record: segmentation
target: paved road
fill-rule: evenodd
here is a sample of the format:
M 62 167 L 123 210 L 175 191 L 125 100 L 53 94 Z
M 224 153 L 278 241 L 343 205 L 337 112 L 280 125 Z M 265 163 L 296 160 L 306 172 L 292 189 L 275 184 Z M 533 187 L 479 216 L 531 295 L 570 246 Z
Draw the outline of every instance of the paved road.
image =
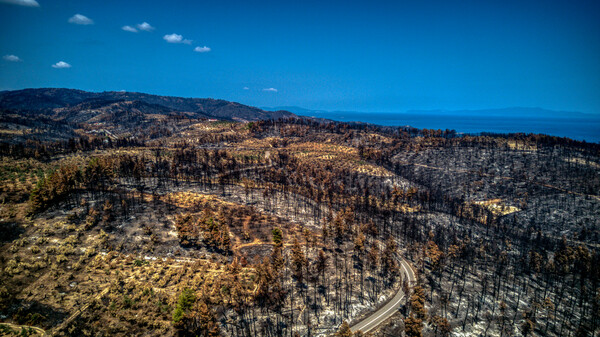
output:
M 38 334 L 42 336 L 47 336 L 46 331 L 38 327 L 33 326 L 21 325 L 16 325 L 16 324 L 0 322 L 0 325 L 3 325 L 12 329 L 17 333 L 21 333 L 21 332 L 23 328 L 27 330 L 32 329 L 30 330 L 34 330 L 36 334 Z
M 365 333 L 369 332 L 395 313 L 402 304 L 406 295 L 401 288 L 398 293 L 383 307 L 361 321 L 351 327 L 352 332 L 355 332 L 359 330 Z M 416 283 L 416 277 L 409 263 L 405 259 L 401 259 L 401 268 L 410 286 Z

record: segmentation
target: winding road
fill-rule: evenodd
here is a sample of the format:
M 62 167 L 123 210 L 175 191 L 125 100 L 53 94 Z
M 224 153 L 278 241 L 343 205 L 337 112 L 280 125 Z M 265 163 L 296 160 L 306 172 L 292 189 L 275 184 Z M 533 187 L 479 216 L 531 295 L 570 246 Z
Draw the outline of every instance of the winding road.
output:
M 401 288 L 389 302 L 381 308 L 362 320 L 351 327 L 351 332 L 361 331 L 366 333 L 372 330 L 394 314 L 397 310 L 404 302 L 404 298 L 407 296 Z M 410 265 L 403 257 L 401 260 L 401 268 L 411 288 L 416 281 L 416 277 Z
M 30 330 L 34 330 L 36 335 L 37 334 L 41 336 L 47 336 L 46 332 L 42 329 L 34 326 L 20 325 L 9 323 L 0 322 L 0 326 L 3 326 L 13 330 L 13 332 L 19 334 L 19 335 L 23 335 L 23 330 L 24 328 L 27 334 L 25 335 L 29 336 Z

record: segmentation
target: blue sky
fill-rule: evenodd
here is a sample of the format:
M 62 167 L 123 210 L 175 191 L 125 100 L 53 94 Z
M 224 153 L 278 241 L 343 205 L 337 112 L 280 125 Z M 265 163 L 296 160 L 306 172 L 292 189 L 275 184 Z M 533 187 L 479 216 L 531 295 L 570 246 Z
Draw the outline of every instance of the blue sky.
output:
M 92 91 L 123 90 L 175 96 L 220 98 L 257 106 L 295 105 L 313 109 L 375 111 L 403 111 L 411 109 L 472 109 L 522 106 L 600 114 L 600 1 L 484 1 L 325 1 L 174 1 L 0 0 L 0 91 L 33 87 L 66 87 Z

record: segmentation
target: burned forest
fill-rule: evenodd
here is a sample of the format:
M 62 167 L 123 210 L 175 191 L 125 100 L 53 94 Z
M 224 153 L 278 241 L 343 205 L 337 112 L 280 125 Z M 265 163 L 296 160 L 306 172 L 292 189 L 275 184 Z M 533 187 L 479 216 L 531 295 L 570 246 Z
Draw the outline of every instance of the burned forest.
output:
M 125 96 L 103 101 L 70 102 L 67 108 L 43 105 L 36 114 L 3 109 L 0 127 L 0 335 L 112 336 L 540 336 L 599 336 L 600 324 L 600 145 L 538 134 L 458 134 L 452 130 L 434 130 L 327 121 L 280 112 L 268 119 L 212 120 L 206 111 L 247 108 L 210 100 L 204 114 L 178 112 L 174 98 L 168 107 L 136 101 L 142 98 Z

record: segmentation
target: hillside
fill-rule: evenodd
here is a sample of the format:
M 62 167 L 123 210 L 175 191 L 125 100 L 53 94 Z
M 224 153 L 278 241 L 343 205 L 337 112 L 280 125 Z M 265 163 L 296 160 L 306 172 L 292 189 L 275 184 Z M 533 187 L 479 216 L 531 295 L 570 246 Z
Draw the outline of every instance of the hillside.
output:
M 247 122 L 209 120 L 219 108 L 237 104 L 123 93 L 98 94 L 56 89 L 25 95 L 4 93 L 0 148 L 0 334 L 12 335 L 44 333 L 57 336 L 134 335 L 163 336 L 326 336 L 366 326 L 372 336 L 532 336 L 595 335 L 600 325 L 600 145 L 541 135 L 458 136 L 455 132 L 345 123 L 295 117 Z M 387 319 L 369 319 L 382 307 Z
M 98 132 L 109 136 L 138 135 L 139 130 L 152 128 L 157 129 L 165 128 L 172 131 L 174 127 L 168 127 L 169 123 L 183 119 L 208 119 L 250 121 L 288 117 L 294 117 L 292 113 L 283 111 L 271 112 L 233 102 L 213 99 L 185 98 L 125 92 L 108 92 L 94 93 L 71 89 L 49 89 L 30 89 L 0 92 L 0 121 L 5 129 L 11 130 L 11 134 L 19 137 L 6 137 L 2 135 L 0 139 L 16 141 L 29 139 L 64 140 L 82 132 L 76 129 L 83 129 L 87 132 Z M 57 124 L 62 131 L 57 132 Z M 35 133 L 30 132 L 32 128 L 36 129 Z
M 293 116 L 292 114 L 284 111 L 268 112 L 260 109 L 229 101 L 206 98 L 187 98 L 155 95 L 131 92 L 105 92 L 95 93 L 72 89 L 50 88 L 42 88 L 0 92 L 0 109 L 11 111 L 23 111 L 29 113 L 40 113 L 59 108 L 68 108 L 84 103 L 93 102 L 98 104 L 104 101 L 108 102 L 115 101 L 139 101 L 151 105 L 161 106 L 175 112 L 190 113 L 196 117 L 203 117 L 207 116 L 211 118 L 244 120 L 248 121 L 266 119 L 274 119 Z

